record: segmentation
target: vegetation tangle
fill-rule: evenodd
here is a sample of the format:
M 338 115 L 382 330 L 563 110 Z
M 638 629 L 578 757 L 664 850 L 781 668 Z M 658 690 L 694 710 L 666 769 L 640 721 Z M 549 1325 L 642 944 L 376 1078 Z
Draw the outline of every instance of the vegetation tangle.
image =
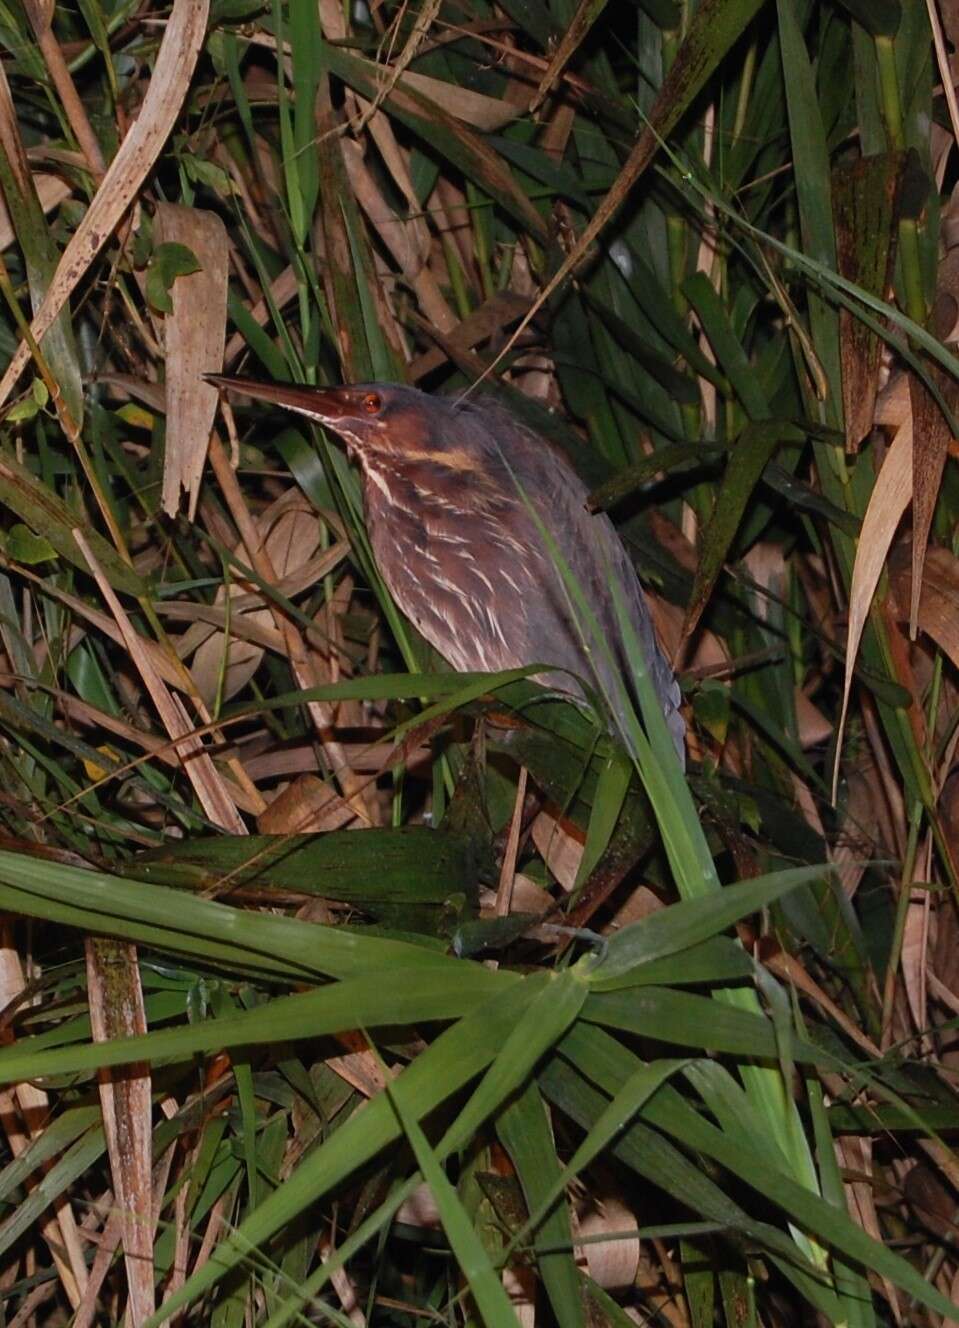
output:
M 955 457 L 959 324 L 956 61 L 959 11 L 953 0 L 381 0 L 79 0 L 0 3 L 0 999 L 0 1296 L 5 1324 L 412 1324 L 939 1325 L 959 1320 L 957 1024 L 959 1009 L 959 488 Z M 204 372 L 310 385 L 393 382 L 452 396 L 482 388 L 570 459 L 633 556 L 682 684 L 688 760 L 684 774 L 633 639 L 617 732 L 530 680 L 536 665 L 491 676 L 451 673 L 394 607 L 370 551 L 356 471 L 332 435 L 203 381 Z M 587 635 L 594 606 L 561 560 L 562 530 L 542 528 Z

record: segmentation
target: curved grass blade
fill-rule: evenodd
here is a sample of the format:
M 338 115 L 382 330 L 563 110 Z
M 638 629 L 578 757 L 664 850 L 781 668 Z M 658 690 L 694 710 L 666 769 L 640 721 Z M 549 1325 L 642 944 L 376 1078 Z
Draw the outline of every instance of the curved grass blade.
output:
M 33 1051 L 27 1038 L 0 1053 L 0 1082 L 11 1083 L 50 1075 L 92 1071 L 139 1061 L 177 1061 L 223 1048 L 276 1044 L 293 1040 L 307 1032 L 312 1036 L 344 1032 L 362 1026 L 370 1028 L 461 1017 L 501 986 L 510 987 L 520 981 L 515 975 L 499 974 L 491 980 L 491 970 L 462 960 L 455 980 L 427 966 L 390 969 L 391 983 L 384 983 L 381 975 L 352 979 L 309 992 L 275 998 L 261 1006 L 218 1019 L 108 1041 Z
M 330 1138 L 307 1156 L 284 1184 L 271 1194 L 212 1255 L 210 1261 L 189 1278 L 183 1287 L 168 1299 L 143 1328 L 155 1328 L 181 1310 L 242 1262 L 250 1249 L 259 1247 L 306 1208 L 402 1136 L 392 1101 L 383 1092 L 351 1117 Z M 493 1061 L 519 1017 L 546 985 L 545 973 L 514 984 L 507 991 L 482 1005 L 441 1034 L 393 1083 L 393 1095 L 401 1095 L 404 1109 L 417 1121 L 463 1087 Z
M 532 1080 L 501 1112 L 496 1122 L 497 1132 L 516 1169 L 529 1211 L 545 1214 L 534 1228 L 534 1251 L 538 1268 L 559 1328 L 584 1328 L 585 1316 L 581 1290 L 581 1279 L 573 1254 L 573 1237 L 568 1207 L 561 1199 L 563 1181 L 549 1114 L 537 1085 Z
M 496 1273 L 470 1219 L 417 1121 L 405 1108 L 388 1083 L 386 1091 L 403 1131 L 411 1146 L 420 1169 L 436 1203 L 440 1219 L 460 1271 L 467 1281 L 481 1319 L 491 1327 L 514 1325 L 519 1328 L 519 1321 L 504 1287 Z
M 280 978 L 303 980 L 319 976 L 348 977 L 367 971 L 385 971 L 392 967 L 445 967 L 452 978 L 457 961 L 420 946 L 363 935 L 342 929 L 316 926 L 263 912 L 251 913 L 160 886 L 144 890 L 143 884 L 112 875 L 0 851 L 0 906 L 21 916 L 45 918 L 92 932 L 105 932 L 171 952 L 195 956 L 204 962 Z
M 605 955 L 588 976 L 591 990 L 601 991 L 631 984 L 633 970 L 650 961 L 679 953 L 714 936 L 741 919 L 764 908 L 796 887 L 821 878 L 830 869 L 827 864 L 790 869 L 730 885 L 702 897 L 689 898 L 652 913 L 646 918 L 624 928 L 610 939 Z
M 824 1245 L 833 1247 L 854 1261 L 886 1277 L 934 1311 L 954 1318 L 957 1307 L 927 1282 L 906 1259 L 872 1239 L 846 1215 L 775 1167 L 757 1169 L 755 1150 L 735 1142 L 709 1122 L 667 1085 L 651 1100 L 641 1114 L 652 1125 L 713 1158 L 782 1209 L 796 1224 Z M 619 1044 L 612 1041 L 601 1050 L 580 1027 L 575 1029 L 564 1040 L 561 1051 L 607 1092 L 614 1096 L 626 1081 L 634 1058 Z

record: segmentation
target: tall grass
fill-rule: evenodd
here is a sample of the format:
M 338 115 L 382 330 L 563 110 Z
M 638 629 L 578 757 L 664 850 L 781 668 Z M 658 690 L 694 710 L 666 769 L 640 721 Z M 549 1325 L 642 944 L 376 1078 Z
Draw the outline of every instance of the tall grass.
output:
M 954 22 L 949 6 L 783 0 L 380 4 L 175 0 L 171 10 L 85 0 L 76 8 L 0 7 L 0 365 L 0 646 L 0 902 L 5 1029 L 0 1251 L 5 1315 L 16 1324 L 373 1322 L 792 1324 L 940 1323 L 959 1316 L 955 1231 L 956 806 L 956 304 Z M 690 768 L 684 777 L 620 604 L 637 706 L 617 735 L 528 680 L 532 668 L 491 677 L 451 676 L 391 603 L 367 540 L 357 476 L 335 441 L 271 411 L 219 398 L 199 377 L 225 368 L 282 382 L 400 381 L 455 395 L 484 383 L 573 463 L 620 528 L 684 684 Z M 593 610 L 562 558 L 562 530 L 542 529 L 587 639 Z

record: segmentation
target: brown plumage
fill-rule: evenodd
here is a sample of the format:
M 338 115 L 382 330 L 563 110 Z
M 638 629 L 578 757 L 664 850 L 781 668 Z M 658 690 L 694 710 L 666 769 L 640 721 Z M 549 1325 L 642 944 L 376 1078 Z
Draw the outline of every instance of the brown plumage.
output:
M 659 648 L 642 587 L 609 518 L 587 512 L 587 491 L 567 461 L 547 442 L 490 399 L 457 403 L 394 384 L 373 384 L 317 389 L 211 376 L 208 381 L 299 412 L 337 433 L 361 468 L 367 528 L 378 567 L 399 608 L 455 669 L 468 672 L 498 671 L 540 662 L 554 666 L 537 680 L 582 701 L 578 677 L 605 696 L 615 727 L 624 735 L 627 704 L 621 683 L 631 677 L 609 579 L 615 577 L 680 757 L 684 761 L 684 732 L 678 685 Z M 549 531 L 597 621 L 600 640 L 586 643 L 541 528 Z

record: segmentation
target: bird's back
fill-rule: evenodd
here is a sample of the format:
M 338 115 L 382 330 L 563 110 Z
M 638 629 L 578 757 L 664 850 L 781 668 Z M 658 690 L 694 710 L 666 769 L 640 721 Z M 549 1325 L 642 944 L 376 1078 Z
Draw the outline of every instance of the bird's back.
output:
M 588 491 L 564 456 L 496 404 L 484 401 L 472 408 L 488 438 L 490 468 L 500 468 L 500 491 L 513 494 L 513 502 L 499 517 L 515 537 L 516 546 L 536 551 L 534 577 L 540 591 L 526 607 L 525 662 L 543 661 L 573 673 L 600 692 L 610 710 L 616 729 L 626 738 L 626 714 L 635 697 L 629 654 L 620 624 L 620 613 L 624 611 L 639 645 L 681 760 L 685 761 L 685 725 L 680 712 L 680 687 L 660 648 L 648 605 L 634 568 L 608 516 L 587 511 Z M 566 691 L 573 686 L 568 675 L 558 673 L 543 680 Z M 576 600 L 581 596 L 587 612 Z

